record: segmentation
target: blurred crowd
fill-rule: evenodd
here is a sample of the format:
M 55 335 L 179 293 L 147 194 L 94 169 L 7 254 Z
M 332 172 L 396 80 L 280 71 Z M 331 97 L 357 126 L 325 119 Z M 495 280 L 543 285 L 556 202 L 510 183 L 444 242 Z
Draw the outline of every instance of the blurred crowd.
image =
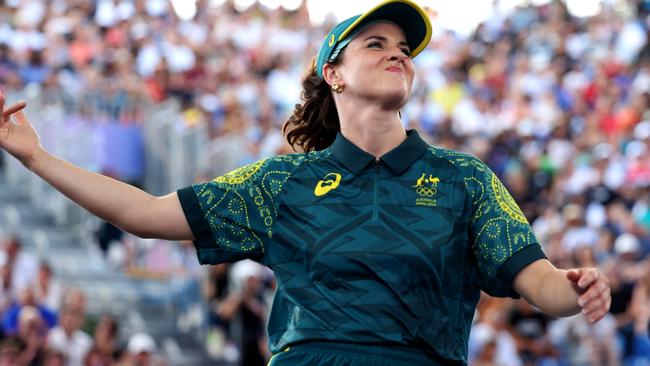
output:
M 435 9 L 427 9 L 435 25 L 432 43 L 415 59 L 417 72 L 411 100 L 401 113 L 406 127 L 418 129 L 430 143 L 474 154 L 487 163 L 503 181 L 525 213 L 550 260 L 558 267 L 597 266 L 609 277 L 613 299 L 610 314 L 596 325 L 589 325 L 579 316 L 557 320 L 545 316 L 521 300 L 482 298 L 470 337 L 470 365 L 650 365 L 650 99 L 650 0 L 605 0 L 598 16 L 574 18 L 560 0 L 539 6 L 525 5 L 505 13 L 495 0 L 493 12 L 468 38 L 438 27 Z M 138 123 L 141 103 L 159 103 L 176 97 L 184 108 L 178 124 L 184 128 L 205 124 L 210 137 L 237 136 L 247 141 L 247 152 L 240 164 L 289 151 L 279 130 L 300 97 L 300 80 L 333 20 L 312 27 L 305 5 L 294 12 L 255 5 L 238 11 L 231 0 L 217 5 L 209 1 L 197 1 L 197 14 L 190 20 L 179 19 L 168 0 L 0 0 L 0 87 L 12 89 L 35 87 L 64 95 L 77 113 L 100 110 L 119 123 Z M 220 358 L 241 359 L 244 365 L 262 365 L 268 355 L 264 338 L 264 325 L 274 284 L 267 270 L 248 262 L 243 264 L 212 266 L 195 274 L 204 278 L 211 330 L 206 341 L 208 351 Z
M 119 335 L 119 322 L 116 317 L 108 313 L 89 316 L 87 312 L 87 298 L 84 292 L 61 281 L 54 273 L 50 264 L 37 258 L 23 247 L 21 240 L 18 236 L 11 235 L 0 240 L 0 366 L 163 366 L 167 364 L 159 357 L 155 341 L 151 335 L 144 332 L 138 332 L 128 335 L 124 341 Z
M 213 358 L 229 365 L 266 365 L 271 355 L 268 347 L 266 335 L 266 324 L 275 287 L 273 273 L 270 269 L 250 260 L 240 261 L 236 263 L 207 266 L 199 265 L 193 245 L 188 242 L 180 243 L 154 239 L 143 239 L 123 232 L 109 224 L 103 224 L 97 234 L 98 241 L 105 252 L 105 257 L 112 266 L 134 277 L 170 281 L 182 281 L 190 277 L 199 279 L 197 289 L 191 281 L 182 286 L 174 295 L 179 298 L 177 309 L 178 317 L 177 324 L 181 331 L 188 333 L 195 331 L 205 333 L 204 346 L 208 355 Z M 203 303 L 200 310 L 208 312 L 202 315 L 195 314 L 191 303 L 198 295 Z M 207 322 L 207 330 L 202 326 Z

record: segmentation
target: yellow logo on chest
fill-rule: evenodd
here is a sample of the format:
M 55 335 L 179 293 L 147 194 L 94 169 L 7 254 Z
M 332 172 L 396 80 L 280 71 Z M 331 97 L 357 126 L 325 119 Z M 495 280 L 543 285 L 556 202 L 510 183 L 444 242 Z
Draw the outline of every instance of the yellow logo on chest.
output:
M 438 185 L 441 180 L 437 177 L 433 177 L 432 175 L 426 176 L 426 173 L 423 173 L 421 177 L 417 180 L 415 185 L 413 187 L 417 196 L 415 204 L 421 206 L 437 206 L 437 201 L 434 197 L 437 195 L 438 189 Z
M 341 175 L 337 173 L 329 173 L 321 180 L 317 184 L 314 190 L 314 194 L 317 196 L 322 196 L 337 188 L 339 186 L 341 179 Z

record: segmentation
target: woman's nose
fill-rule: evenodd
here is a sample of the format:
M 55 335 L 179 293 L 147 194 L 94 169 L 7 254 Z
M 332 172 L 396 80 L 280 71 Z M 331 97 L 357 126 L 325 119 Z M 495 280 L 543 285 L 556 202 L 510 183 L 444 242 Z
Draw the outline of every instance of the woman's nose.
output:
M 396 49 L 398 50 L 393 50 L 389 59 L 392 61 L 395 61 L 404 62 L 404 61 L 408 56 L 404 54 L 404 52 L 400 49 Z

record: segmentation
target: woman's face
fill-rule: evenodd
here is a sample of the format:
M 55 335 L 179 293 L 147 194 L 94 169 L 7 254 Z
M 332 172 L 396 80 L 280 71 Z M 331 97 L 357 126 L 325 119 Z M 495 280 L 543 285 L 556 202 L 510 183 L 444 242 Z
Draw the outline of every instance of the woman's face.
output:
M 381 22 L 366 27 L 353 39 L 343 52 L 342 59 L 338 65 L 334 66 L 345 89 L 344 94 L 379 102 L 386 109 L 399 109 L 406 103 L 411 91 L 414 75 L 414 69 L 406 39 L 403 30 L 393 23 Z

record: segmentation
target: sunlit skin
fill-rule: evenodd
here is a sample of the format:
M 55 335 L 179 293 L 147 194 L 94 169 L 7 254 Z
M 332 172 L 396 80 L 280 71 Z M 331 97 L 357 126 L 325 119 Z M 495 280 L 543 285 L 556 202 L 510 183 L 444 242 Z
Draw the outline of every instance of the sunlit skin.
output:
M 385 111 L 397 111 L 405 105 L 411 92 L 414 76 L 414 67 L 404 33 L 397 25 L 387 22 L 381 22 L 369 26 L 361 31 L 350 43 L 345 49 L 340 63 L 332 67 L 330 72 L 325 73 L 326 80 L 330 78 L 332 84 L 337 83 L 344 86 L 346 95 L 345 101 L 351 103 L 379 103 Z

